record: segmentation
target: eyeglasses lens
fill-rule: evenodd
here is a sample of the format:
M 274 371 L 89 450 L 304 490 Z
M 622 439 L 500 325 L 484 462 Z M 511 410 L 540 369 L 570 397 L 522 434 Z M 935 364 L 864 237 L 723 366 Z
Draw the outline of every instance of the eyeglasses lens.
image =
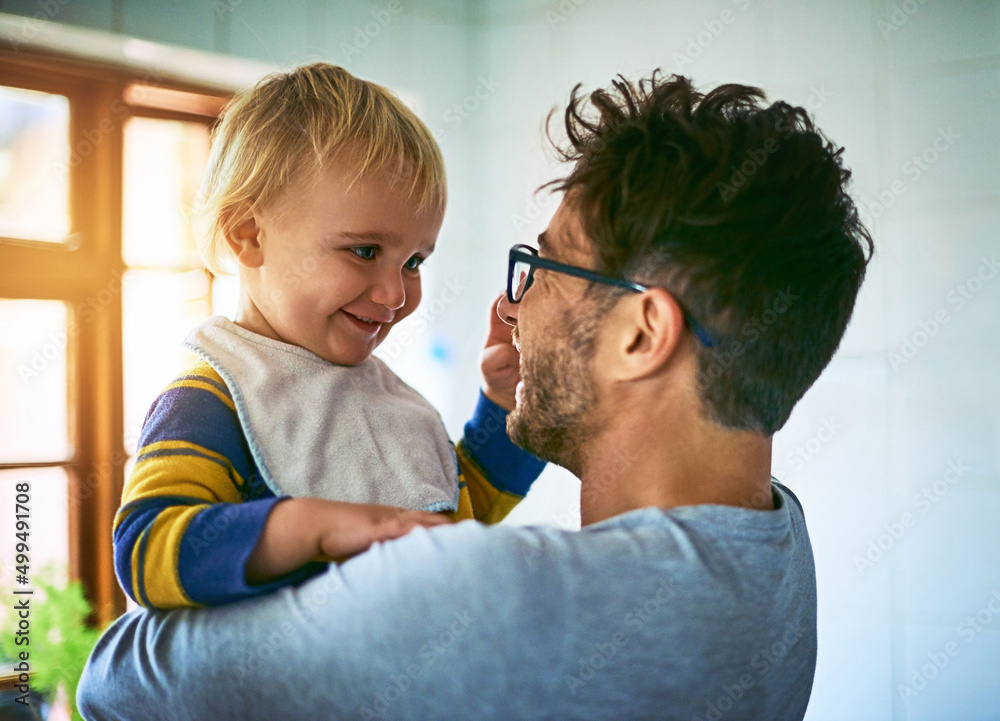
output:
M 531 264 L 521 261 L 515 263 L 513 271 L 513 281 L 512 286 L 514 290 L 514 300 L 519 302 L 527 289 Z

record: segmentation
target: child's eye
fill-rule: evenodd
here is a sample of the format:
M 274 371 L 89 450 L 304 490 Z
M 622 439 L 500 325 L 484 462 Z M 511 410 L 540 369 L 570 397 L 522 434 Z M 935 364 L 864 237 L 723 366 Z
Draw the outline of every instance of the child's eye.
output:
M 416 270 L 422 265 L 425 260 L 422 256 L 414 255 L 408 260 L 404 266 L 408 270 Z
M 366 260 L 370 260 L 374 259 L 377 250 L 375 246 L 360 246 L 358 247 L 352 247 L 350 250 L 360 258 Z

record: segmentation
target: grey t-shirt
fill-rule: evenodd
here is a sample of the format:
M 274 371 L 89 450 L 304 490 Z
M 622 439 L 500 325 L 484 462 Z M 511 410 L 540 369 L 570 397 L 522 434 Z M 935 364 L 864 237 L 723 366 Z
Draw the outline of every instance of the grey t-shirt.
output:
M 224 607 L 166 612 L 135 611 L 117 620 L 97 645 L 81 682 L 79 700 L 86 719 L 140 721 L 318 719 L 582 719 L 716 721 L 724 719 L 802 719 L 809 698 L 816 661 L 816 593 L 813 557 L 800 505 L 791 492 L 775 482 L 776 511 L 762 511 L 711 505 L 633 511 L 574 532 L 543 528 L 489 527 L 473 522 L 412 532 L 295 587 Z

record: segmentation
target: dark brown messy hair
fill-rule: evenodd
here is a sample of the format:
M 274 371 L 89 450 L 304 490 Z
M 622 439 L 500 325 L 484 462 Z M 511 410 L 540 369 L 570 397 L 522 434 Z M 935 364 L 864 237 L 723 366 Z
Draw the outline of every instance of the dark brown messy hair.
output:
M 846 189 L 851 173 L 842 164 L 842 151 L 820 133 L 805 110 L 779 101 L 765 107 L 765 94 L 758 88 L 728 83 L 702 95 L 685 76 L 662 77 L 658 71 L 635 85 L 620 75 L 611 88 L 582 97 L 579 84 L 573 91 L 563 119 L 569 144 L 554 143 L 562 159 L 574 164 L 570 174 L 547 185 L 568 194 L 594 247 L 596 266 L 601 272 L 667 288 L 712 337 L 712 347 L 698 346 L 699 389 L 707 417 L 724 426 L 772 435 L 786 423 L 792 409 L 833 357 L 849 321 L 874 246 Z

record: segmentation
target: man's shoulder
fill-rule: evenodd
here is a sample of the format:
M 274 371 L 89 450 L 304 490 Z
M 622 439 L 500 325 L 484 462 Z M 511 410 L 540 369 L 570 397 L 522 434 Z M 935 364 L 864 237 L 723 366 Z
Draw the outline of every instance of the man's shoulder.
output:
M 791 530 L 782 537 L 768 530 L 743 534 L 725 532 L 723 517 L 738 524 L 742 509 L 718 510 L 698 524 L 656 508 L 640 509 L 575 532 L 549 527 L 486 526 L 473 521 L 428 530 L 418 529 L 374 552 L 384 560 L 377 569 L 360 564 L 347 587 L 371 582 L 366 607 L 392 608 L 407 600 L 408 608 L 419 607 L 426 618 L 446 617 L 458 608 L 485 622 L 474 635 L 476 647 L 502 645 L 510 658 L 545 658 L 545 671 L 554 679 L 544 693 L 556 692 L 574 708 L 607 708 L 604 717 L 612 717 L 613 686 L 631 684 L 642 710 L 633 716 L 652 717 L 654 704 L 675 703 L 689 715 L 702 714 L 715 689 L 703 684 L 704 677 L 730 679 L 751 678 L 753 691 L 746 690 L 748 717 L 769 717 L 772 689 L 800 686 L 792 695 L 804 709 L 815 661 L 815 581 Z M 512 669 L 501 661 L 479 660 L 492 677 L 533 684 L 541 668 Z M 444 598 L 418 589 L 448 588 Z M 386 592 L 384 578 L 391 578 L 392 594 Z
M 634 586 L 654 574 L 658 579 L 668 569 L 681 569 L 688 564 L 681 543 L 665 529 L 654 508 L 625 518 L 578 531 L 549 526 L 488 525 L 472 520 L 432 529 L 416 529 L 402 538 L 383 545 L 362 562 L 373 567 L 364 571 L 368 577 L 378 565 L 378 575 L 413 576 L 412 583 L 424 583 L 434 578 L 478 595 L 493 587 L 512 602 L 564 606 L 565 599 L 583 594 L 594 603 L 604 602 L 596 596 L 604 595 L 607 602 L 614 603 L 624 589 Z
M 790 494 L 784 508 L 772 513 L 719 507 L 691 507 L 672 512 L 656 508 L 638 509 L 576 531 L 547 526 L 486 525 L 470 520 L 429 530 L 419 528 L 402 538 L 384 545 L 362 563 L 381 566 L 379 573 L 414 575 L 414 582 L 438 575 L 460 585 L 503 588 L 505 593 L 539 598 L 569 596 L 590 598 L 595 604 L 603 594 L 609 602 L 619 597 L 620 589 L 643 584 L 647 578 L 667 579 L 679 589 L 689 589 L 693 604 L 702 593 L 723 598 L 731 595 L 727 589 L 742 587 L 749 577 L 765 585 L 770 578 L 777 585 L 791 566 L 807 571 L 811 566 L 811 553 L 798 505 Z M 814 583 L 813 579 L 804 577 L 802 583 Z M 808 556 L 809 564 L 799 563 Z
M 779 494 L 786 497 L 792 501 L 797 508 L 799 516 L 803 514 L 804 510 L 801 502 L 793 491 L 785 485 L 775 479 L 772 478 L 772 484 Z

